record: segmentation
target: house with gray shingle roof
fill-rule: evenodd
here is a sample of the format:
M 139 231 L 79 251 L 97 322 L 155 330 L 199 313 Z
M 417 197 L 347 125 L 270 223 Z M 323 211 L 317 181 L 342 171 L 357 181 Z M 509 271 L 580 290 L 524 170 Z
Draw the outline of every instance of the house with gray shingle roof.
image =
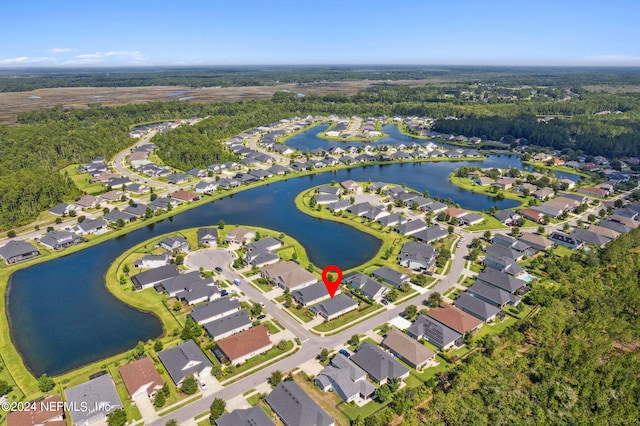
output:
M 409 369 L 394 359 L 394 356 L 386 352 L 366 340 L 357 348 L 355 353 L 349 359 L 365 371 L 374 382 L 381 385 L 393 378 L 402 380 L 409 376 Z
M 321 281 L 316 283 L 291 292 L 292 298 L 299 304 L 303 306 L 308 306 L 330 298 L 330 297 L 325 286 Z M 339 287 L 336 291 L 336 294 L 341 291 Z
M 516 278 L 506 273 L 497 270 L 493 268 L 487 268 L 477 275 L 477 280 L 501 289 L 510 293 L 517 293 L 521 294 L 526 292 L 526 282 Z
M 212 321 L 232 314 L 240 309 L 240 304 L 238 300 L 234 298 L 224 297 L 201 305 L 195 306 L 189 315 L 197 324 L 204 324 Z
M 437 252 L 433 246 L 426 244 L 415 242 L 407 242 L 402 247 L 399 254 L 398 259 L 400 265 L 415 270 L 429 270 L 435 263 L 437 255 Z
M 205 244 L 210 245 L 212 242 L 217 243 L 218 239 L 218 230 L 214 228 L 199 228 L 197 231 L 197 238 L 199 244 Z
M 65 398 L 68 405 L 70 415 L 73 424 L 85 426 L 100 421 L 105 421 L 108 414 L 117 409 L 123 408 L 123 406 L 113 381 L 112 377 L 108 374 L 104 374 L 79 385 L 64 390 Z
M 381 278 L 385 282 L 395 287 L 399 287 L 410 279 L 408 275 L 385 266 L 384 266 L 377 269 L 372 272 L 372 276 L 375 278 Z
M 420 231 L 427 229 L 427 224 L 421 219 L 418 219 L 403 223 L 394 228 L 394 231 L 399 233 L 402 235 L 409 236 L 414 234 Z
M 344 401 L 349 402 L 359 399 L 365 401 L 371 398 L 375 393 L 375 387 L 370 382 L 366 380 L 366 372 L 359 367 L 342 354 L 337 354 L 325 368 L 316 376 L 315 381 L 316 385 L 324 392 L 332 390 L 338 394 Z
M 213 340 L 219 340 L 232 335 L 251 328 L 252 324 L 248 311 L 245 309 L 241 309 L 230 314 L 206 323 L 203 325 L 206 331 Z
M 131 277 L 131 280 L 137 290 L 140 290 L 152 287 L 161 282 L 179 275 L 179 272 L 175 264 L 167 264 L 167 265 L 142 272 Z
M 77 235 L 67 231 L 50 231 L 39 240 L 40 243 L 49 248 L 56 250 L 61 250 L 68 247 L 84 242 L 83 238 Z
M 389 290 L 388 288 L 369 276 L 359 273 L 358 273 L 345 277 L 345 281 L 353 288 L 358 288 L 367 297 L 374 300 L 380 300 Z
M 36 247 L 31 243 L 19 240 L 12 240 L 0 248 L 0 256 L 7 264 L 11 264 L 30 259 L 41 254 Z
M 330 299 L 312 306 L 310 309 L 315 315 L 319 315 L 323 317 L 327 320 L 333 319 L 358 308 L 358 302 L 346 294 L 339 294 Z
M 293 381 L 283 381 L 277 385 L 275 389 L 266 397 L 266 402 L 279 417 L 286 426 L 334 426 L 336 421 Z
M 485 322 L 492 321 L 502 312 L 501 309 L 482 300 L 473 296 L 466 292 L 462 292 L 456 299 L 453 304 L 459 309 Z
M 197 377 L 206 376 L 210 374 L 212 366 L 211 362 L 193 340 L 190 340 L 175 347 L 158 352 L 158 356 L 168 373 L 173 380 L 176 386 L 180 386 L 187 375 L 193 375 Z
M 259 405 L 258 405 L 245 409 L 236 409 L 223 415 L 215 421 L 216 426 L 275 426 L 275 424 L 266 413 Z
M 466 290 L 469 294 L 497 307 L 503 308 L 507 305 L 515 306 L 520 303 L 521 299 L 520 298 L 497 287 L 492 286 L 478 280 Z

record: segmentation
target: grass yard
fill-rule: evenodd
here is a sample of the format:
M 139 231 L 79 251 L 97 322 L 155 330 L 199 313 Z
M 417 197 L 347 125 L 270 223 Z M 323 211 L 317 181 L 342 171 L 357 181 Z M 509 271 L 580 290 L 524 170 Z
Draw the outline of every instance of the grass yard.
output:
M 508 229 L 508 227 L 503 224 L 497 219 L 490 214 L 481 212 L 480 214 L 486 219 L 481 223 L 464 228 L 467 231 L 478 231 L 490 229 L 490 230 L 497 229 Z
M 72 164 L 60 170 L 60 173 L 64 176 L 65 173 L 68 173 L 68 175 L 72 180 L 78 189 L 83 192 L 92 195 L 103 193 L 107 190 L 104 185 L 100 183 L 93 183 L 89 182 L 91 176 L 87 173 L 79 173 L 78 170 L 79 164 Z
M 269 334 L 275 334 L 279 332 L 280 330 L 279 328 L 274 325 L 271 321 L 266 321 L 261 324 L 264 325 L 268 328 L 269 332 Z
M 331 331 L 350 323 L 359 319 L 362 320 L 365 316 L 374 312 L 382 308 L 378 305 L 372 304 L 365 307 L 345 314 L 339 317 L 329 321 L 323 323 L 313 328 L 313 330 L 320 332 L 324 332 Z
M 245 398 L 250 405 L 253 406 L 254 406 L 259 403 L 261 394 L 259 393 L 254 393 L 254 394 L 250 396 Z
M 235 369 L 234 373 L 227 375 L 223 380 L 228 380 L 237 376 L 261 364 L 266 363 L 274 358 L 283 354 L 292 349 L 294 345 L 293 341 L 288 340 L 286 349 L 282 350 L 279 349 L 275 346 L 271 349 L 263 354 L 258 355 L 249 359 Z
M 291 307 L 287 309 L 287 311 L 304 322 L 308 322 L 315 318 L 315 316 L 309 309 L 309 308 L 304 307 L 301 309 L 297 309 L 292 303 Z
M 337 423 L 346 425 L 350 424 L 350 418 L 341 410 L 338 407 L 343 401 L 336 392 L 323 392 L 312 382 L 307 381 L 303 375 L 299 373 L 294 375 L 294 381 L 316 402 L 320 405 L 335 419 Z

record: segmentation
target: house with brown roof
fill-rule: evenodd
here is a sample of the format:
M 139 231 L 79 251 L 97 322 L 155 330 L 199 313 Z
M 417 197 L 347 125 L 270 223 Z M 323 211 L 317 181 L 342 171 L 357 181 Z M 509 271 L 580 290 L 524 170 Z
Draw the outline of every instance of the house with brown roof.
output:
M 164 382 L 153 363 L 149 357 L 144 357 L 138 360 L 122 366 L 118 369 L 129 394 L 132 398 L 143 395 L 150 397 L 154 396 L 156 392 L 164 386 Z
M 533 221 L 538 223 L 542 222 L 544 218 L 544 214 L 538 211 L 534 210 L 530 208 L 526 208 L 519 211 L 518 212 L 521 216 L 525 218 Z
M 391 353 L 400 358 L 412 367 L 418 370 L 422 369 L 425 365 L 435 365 L 435 352 L 428 348 L 424 345 L 403 332 L 394 328 L 388 333 L 381 343 L 381 347 L 388 349 Z
M 523 242 L 524 242 L 535 249 L 540 250 L 547 250 L 551 249 L 554 245 L 552 241 L 542 236 L 528 232 L 523 232 L 518 239 Z
M 6 426 L 66 426 L 61 398 L 57 395 L 48 396 L 41 400 L 24 404 L 28 408 L 11 411 L 6 415 Z
M 511 177 L 502 177 L 496 181 L 494 185 L 499 188 L 505 190 L 511 189 L 516 182 L 516 179 Z
M 291 271 L 280 274 L 272 278 L 273 284 L 283 289 L 288 289 L 292 291 L 300 289 L 310 285 L 318 281 L 317 277 L 312 273 L 300 267 Z
M 427 316 L 432 318 L 444 325 L 463 335 L 468 332 L 475 332 L 482 326 L 483 321 L 473 316 L 468 314 L 461 310 L 450 305 L 443 304 L 438 307 L 431 309 L 427 312 Z
M 583 187 L 585 188 L 581 188 L 577 189 L 577 192 L 600 198 L 605 198 L 608 194 L 608 192 L 603 189 L 592 187 Z
M 463 209 L 452 207 L 447 209 L 446 208 L 445 212 L 448 216 L 456 218 L 459 218 L 469 213 L 468 211 Z
M 84 209 L 87 208 L 94 208 L 98 205 L 100 201 L 98 197 L 91 195 L 84 195 L 74 203 Z
M 352 193 L 361 193 L 362 191 L 362 186 L 360 185 L 356 182 L 352 180 L 347 180 L 340 183 L 340 184 L 347 192 Z
M 242 244 L 250 242 L 256 236 L 255 232 L 244 228 L 239 227 L 227 233 L 225 239 L 226 243 L 240 243 Z
M 300 268 L 300 265 L 294 262 L 290 261 L 282 261 L 277 263 L 263 267 L 260 271 L 261 276 L 264 278 L 272 279 L 278 275 L 289 272 L 298 268 Z
M 260 325 L 244 331 L 218 341 L 217 345 L 224 355 L 230 360 L 232 364 L 240 364 L 252 357 L 265 352 L 272 348 L 273 344 L 269 338 L 267 327 Z
M 200 195 L 199 194 L 183 190 L 178 190 L 169 196 L 170 198 L 186 202 L 191 202 L 196 201 L 200 199 Z

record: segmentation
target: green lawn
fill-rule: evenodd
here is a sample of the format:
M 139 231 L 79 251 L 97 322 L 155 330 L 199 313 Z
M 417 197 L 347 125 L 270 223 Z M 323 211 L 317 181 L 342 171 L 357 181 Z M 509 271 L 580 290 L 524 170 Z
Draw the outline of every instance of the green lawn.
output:
M 269 334 L 275 334 L 279 332 L 280 330 L 279 328 L 274 325 L 271 321 L 265 321 L 261 324 L 264 325 L 268 328 L 269 332 Z
M 465 228 L 465 230 L 470 231 L 478 231 L 490 229 L 507 229 L 508 227 L 503 224 L 497 219 L 490 214 L 481 212 L 480 214 L 486 219 L 482 223 Z
M 315 316 L 309 309 L 309 308 L 304 307 L 301 309 L 297 309 L 292 303 L 292 305 L 287 311 L 294 315 L 302 321 L 304 322 L 308 322 L 315 318 Z
M 272 359 L 285 353 L 293 348 L 294 342 L 288 339 L 286 349 L 282 350 L 279 349 L 275 346 L 271 349 L 263 354 L 258 355 L 249 359 L 242 364 L 236 367 L 235 371 L 231 374 L 227 374 L 224 380 L 227 380 L 238 376 L 250 369 L 267 362 Z
M 260 280 L 253 280 L 255 281 L 251 281 L 251 283 L 254 287 L 258 288 L 258 290 L 264 293 L 271 291 L 274 287 L 268 284 L 265 284 L 261 282 L 258 281 Z
M 63 175 L 67 173 L 79 190 L 85 193 L 93 195 L 102 193 L 106 191 L 106 189 L 104 185 L 100 183 L 90 183 L 91 176 L 87 173 L 79 173 L 78 170 L 79 164 L 72 164 L 60 170 L 60 173 Z
M 349 323 L 357 320 L 362 319 L 367 315 L 368 315 L 382 308 L 378 305 L 372 304 L 373 305 L 368 305 L 362 308 L 345 314 L 339 317 L 329 321 L 323 323 L 313 328 L 315 330 L 319 332 L 325 332 L 334 330 Z
M 260 400 L 260 393 L 256 393 L 246 398 L 247 402 L 252 406 L 255 406 Z

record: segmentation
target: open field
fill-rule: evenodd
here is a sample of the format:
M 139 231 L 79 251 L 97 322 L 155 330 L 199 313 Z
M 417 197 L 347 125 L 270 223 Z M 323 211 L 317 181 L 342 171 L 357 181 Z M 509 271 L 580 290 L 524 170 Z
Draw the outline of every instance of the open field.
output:
M 8 92 L 0 93 L 0 123 L 14 123 L 18 113 L 48 108 L 57 105 L 68 107 L 85 108 L 90 104 L 100 103 L 105 106 L 117 106 L 131 103 L 136 104 L 158 101 L 175 101 L 179 100 L 195 102 L 238 101 L 271 97 L 276 91 L 287 90 L 308 94 L 324 95 L 337 93 L 351 95 L 369 87 L 381 84 L 408 85 L 413 86 L 441 82 L 439 78 L 424 80 L 401 80 L 392 82 L 367 80 L 360 81 L 326 82 L 295 84 L 285 84 L 270 86 L 223 87 L 191 88 L 183 86 L 121 87 L 108 88 L 104 87 L 84 87 L 48 88 L 22 92 Z

